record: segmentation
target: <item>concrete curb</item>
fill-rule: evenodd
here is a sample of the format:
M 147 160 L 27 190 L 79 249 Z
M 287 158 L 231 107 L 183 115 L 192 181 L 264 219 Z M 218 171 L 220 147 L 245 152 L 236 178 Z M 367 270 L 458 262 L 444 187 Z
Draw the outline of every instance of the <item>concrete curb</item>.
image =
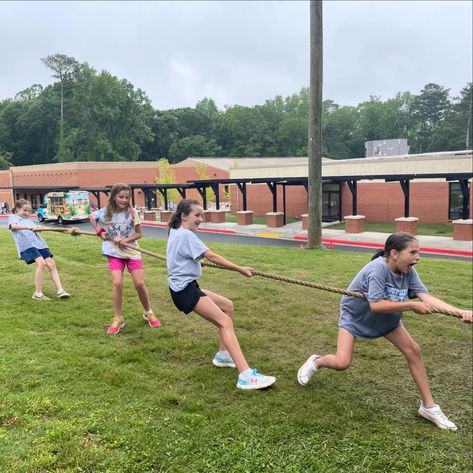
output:
M 248 235 L 246 232 L 238 232 L 234 230 L 211 228 L 199 228 L 199 232 L 203 232 L 227 234 L 232 234 L 242 236 L 251 236 L 261 238 L 268 238 L 285 239 L 303 242 L 309 240 L 305 235 L 296 235 L 292 237 L 285 236 L 275 237 L 261 236 L 257 234 Z M 329 249 L 333 249 L 335 245 L 345 246 L 360 247 L 383 248 L 384 244 L 376 242 L 355 241 L 329 238 L 322 239 L 322 243 L 327 244 Z M 473 258 L 473 251 L 458 250 L 441 248 L 425 247 L 421 247 L 421 252 L 435 254 L 450 256 L 459 256 Z M 156 222 L 141 221 L 142 226 L 153 226 L 166 228 L 168 224 Z

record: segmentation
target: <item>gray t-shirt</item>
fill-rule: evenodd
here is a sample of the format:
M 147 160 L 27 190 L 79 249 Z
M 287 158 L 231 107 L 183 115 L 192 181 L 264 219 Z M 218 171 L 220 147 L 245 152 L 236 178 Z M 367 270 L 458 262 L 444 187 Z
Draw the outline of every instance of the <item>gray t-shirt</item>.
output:
M 413 267 L 407 273 L 395 274 L 389 268 L 385 258 L 381 256 L 367 264 L 355 277 L 349 286 L 348 290 L 364 293 L 366 299 L 362 299 L 351 296 L 343 296 L 341 300 L 339 326 L 345 329 L 358 338 L 372 339 L 381 337 L 400 326 L 402 312 L 390 313 L 375 313 L 370 310 L 369 302 L 378 302 L 384 300 L 390 300 L 396 302 L 402 302 L 409 298 L 415 298 L 417 293 L 429 293 Z
M 12 230 L 12 235 L 19 254 L 27 249 L 31 248 L 44 249 L 48 247 L 45 241 L 36 233 L 30 230 Z M 24 218 L 16 214 L 11 214 L 8 218 L 8 222 L 9 228 L 12 224 L 16 224 L 32 228 L 37 225 L 27 218 Z
M 208 247 L 200 240 L 194 232 L 181 227 L 178 229 L 171 229 L 169 234 L 166 253 L 168 273 L 168 283 L 170 288 L 176 292 L 183 290 L 191 282 L 198 279 L 202 275 L 201 266 L 201 259 L 204 252 L 208 251 Z

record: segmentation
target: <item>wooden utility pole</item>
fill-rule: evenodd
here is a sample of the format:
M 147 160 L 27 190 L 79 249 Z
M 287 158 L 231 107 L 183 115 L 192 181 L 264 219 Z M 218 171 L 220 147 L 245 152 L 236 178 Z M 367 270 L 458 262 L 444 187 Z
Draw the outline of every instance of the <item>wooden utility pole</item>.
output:
M 322 134 L 321 127 L 322 105 L 323 63 L 323 21 L 322 0 L 311 0 L 310 5 L 310 94 L 309 109 L 308 170 L 308 249 L 322 248 L 322 168 L 321 145 Z

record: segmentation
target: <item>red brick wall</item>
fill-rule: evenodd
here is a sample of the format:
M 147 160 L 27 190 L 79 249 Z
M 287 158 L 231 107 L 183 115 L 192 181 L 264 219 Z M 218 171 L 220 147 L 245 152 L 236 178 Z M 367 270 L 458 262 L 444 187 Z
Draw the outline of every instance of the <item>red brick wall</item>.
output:
M 252 210 L 255 216 L 263 216 L 268 212 L 272 212 L 272 194 L 266 184 L 253 184 L 247 186 L 247 210 Z M 286 209 L 288 217 L 301 217 L 302 214 L 307 212 L 307 194 L 303 186 L 286 186 Z M 232 212 L 243 210 L 243 198 L 241 193 L 236 186 L 232 186 Z M 283 211 L 283 191 L 282 186 L 277 186 L 277 211 Z
M 399 182 L 385 183 L 358 183 L 358 214 L 365 215 L 368 222 L 394 222 L 395 218 L 404 217 L 404 195 Z M 409 216 L 420 218 L 418 223 L 449 223 L 448 214 L 449 187 L 448 182 L 410 182 L 410 201 Z M 342 217 L 352 213 L 352 196 L 347 184 L 342 185 Z M 472 212 L 472 193 L 470 193 L 470 216 Z

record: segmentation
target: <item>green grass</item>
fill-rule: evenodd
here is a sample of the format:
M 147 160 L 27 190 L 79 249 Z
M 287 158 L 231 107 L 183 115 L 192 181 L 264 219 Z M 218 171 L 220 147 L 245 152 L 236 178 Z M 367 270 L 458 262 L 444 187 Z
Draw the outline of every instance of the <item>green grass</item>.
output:
M 419 235 L 442 236 L 451 237 L 453 234 L 452 224 L 417 224 L 417 232 Z M 396 223 L 377 223 L 365 222 L 365 231 L 370 232 L 395 233 L 396 229 Z M 330 229 L 345 229 L 345 223 L 341 223 L 335 224 L 330 226 Z
M 458 433 L 444 432 L 417 415 L 418 396 L 402 355 L 385 340 L 357 343 L 353 367 L 345 372 L 322 371 L 307 388 L 297 385 L 296 370 L 309 354 L 332 352 L 336 344 L 339 295 L 256 277 L 249 280 L 231 272 L 205 268 L 201 285 L 232 298 L 235 304 L 235 326 L 242 347 L 250 365 L 279 378 L 274 388 L 259 392 L 242 392 L 236 389 L 236 370 L 214 368 L 210 362 L 217 348 L 217 330 L 195 315 L 183 316 L 173 306 L 168 293 L 164 262 L 145 256 L 145 277 L 154 307 L 164 325 L 155 331 L 146 326 L 141 318 L 141 310 L 128 274 L 125 281 L 124 304 L 126 327 L 116 336 L 106 336 L 105 329 L 111 318 L 110 278 L 96 238 L 46 234 L 66 289 L 73 294 L 70 300 L 32 301 L 34 268 L 18 261 L 10 234 L 0 229 L 0 327 L 0 471 L 8 473 L 67 472 L 334 472 L 470 472 L 472 468 L 472 328 L 453 318 L 438 315 L 422 316 L 407 312 L 403 322 L 422 347 L 435 398 L 459 427 Z M 250 264 L 257 269 L 345 288 L 370 255 L 329 250 L 321 251 L 214 244 L 211 248 L 242 264 Z M 471 263 L 424 258 L 418 270 L 433 294 L 461 307 L 471 307 Z M 165 241 L 145 239 L 142 246 L 164 254 Z M 45 294 L 53 295 L 52 283 L 46 277 Z

